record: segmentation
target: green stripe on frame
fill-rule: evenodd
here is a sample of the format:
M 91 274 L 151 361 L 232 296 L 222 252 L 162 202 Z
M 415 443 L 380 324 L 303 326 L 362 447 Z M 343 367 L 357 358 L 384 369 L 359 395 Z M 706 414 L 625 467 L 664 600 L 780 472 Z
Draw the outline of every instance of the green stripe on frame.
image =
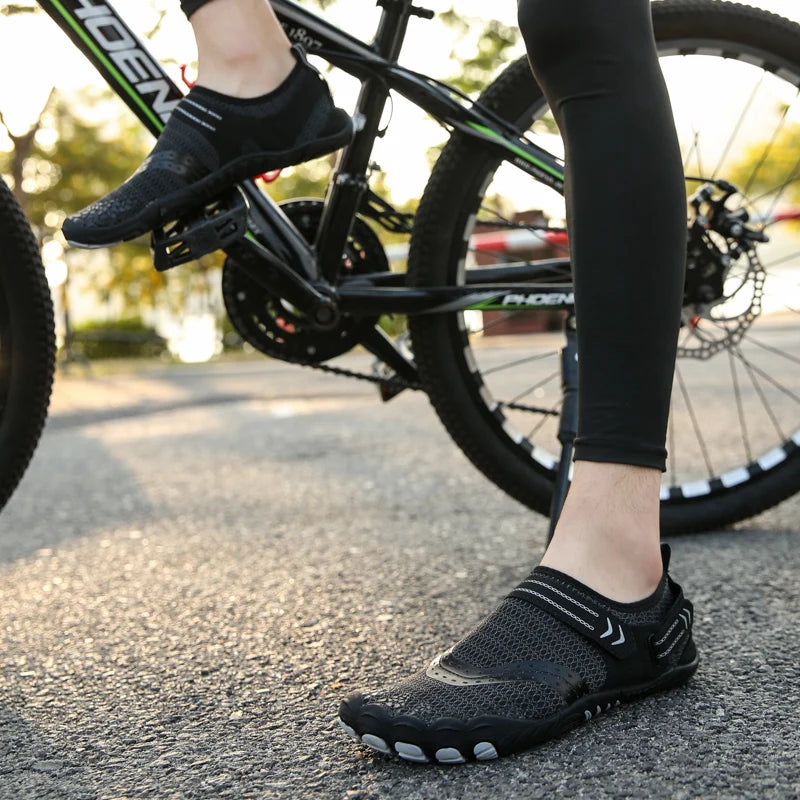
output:
M 154 125 L 159 132 L 163 129 L 164 124 L 152 111 L 134 88 L 108 59 L 103 52 L 88 36 L 85 31 L 58 0 L 50 0 L 50 1 L 99 61 Z
M 469 121 L 468 125 L 479 132 L 495 140 L 514 153 L 524 159 L 534 164 L 553 176 L 560 180 L 564 180 L 564 175 L 543 162 L 537 159 L 521 148 L 510 142 L 502 136 L 492 129 Z

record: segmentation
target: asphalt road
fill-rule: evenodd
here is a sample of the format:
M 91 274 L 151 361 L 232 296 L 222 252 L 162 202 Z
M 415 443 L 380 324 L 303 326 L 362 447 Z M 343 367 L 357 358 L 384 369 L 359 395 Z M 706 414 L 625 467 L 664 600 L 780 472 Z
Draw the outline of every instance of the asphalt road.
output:
M 333 724 L 341 694 L 404 676 L 468 631 L 527 571 L 543 550 L 547 524 L 498 492 L 470 466 L 442 431 L 424 397 L 408 394 L 382 406 L 370 386 L 262 362 L 61 382 L 49 427 L 24 483 L 0 517 L 0 798 L 11 800 L 146 798 L 652 798 L 791 798 L 800 796 L 800 594 L 799 501 L 790 501 L 734 530 L 674 539 L 673 571 L 695 603 L 701 668 L 686 688 L 626 706 L 532 752 L 498 762 L 452 767 L 422 767 L 384 759 L 357 748 Z

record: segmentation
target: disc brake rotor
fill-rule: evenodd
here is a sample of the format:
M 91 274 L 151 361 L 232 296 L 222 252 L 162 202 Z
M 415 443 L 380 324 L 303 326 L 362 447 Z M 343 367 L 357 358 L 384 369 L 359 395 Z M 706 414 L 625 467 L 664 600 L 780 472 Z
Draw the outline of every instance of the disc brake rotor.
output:
M 731 268 L 724 280 L 723 296 L 710 304 L 690 303 L 683 307 L 681 317 L 681 331 L 677 353 L 678 358 L 708 359 L 725 349 L 735 348 L 761 313 L 766 273 L 754 247 L 746 253 L 747 267 Z

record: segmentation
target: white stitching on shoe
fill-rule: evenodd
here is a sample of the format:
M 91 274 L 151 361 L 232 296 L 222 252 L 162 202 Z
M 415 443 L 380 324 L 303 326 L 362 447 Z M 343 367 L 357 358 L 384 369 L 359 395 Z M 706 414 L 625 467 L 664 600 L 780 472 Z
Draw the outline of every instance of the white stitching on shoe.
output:
M 677 635 L 668 649 L 662 653 L 657 655 L 657 660 L 667 656 L 675 646 L 682 638 L 688 631 L 688 629 L 684 629 Z
M 179 105 L 174 110 L 182 113 L 182 114 L 196 123 L 212 131 L 216 131 L 216 127 L 211 125 L 188 112 Z
M 593 625 L 582 619 L 554 601 L 538 592 L 530 589 L 524 588 L 520 586 L 517 590 L 527 592 L 536 596 L 549 603 L 571 618 L 575 620 L 593 632 L 595 630 Z
M 669 636 L 672 631 L 678 623 L 680 619 L 676 618 L 672 625 L 670 627 L 661 639 L 655 642 L 655 646 L 661 645 Z
M 576 600 L 570 596 L 547 583 L 537 580 L 528 579 L 522 583 L 531 583 L 540 585 L 550 590 L 573 603 L 590 614 L 595 617 L 601 616 L 595 611 Z
M 222 116 L 218 114 L 212 110 L 198 103 L 187 96 L 183 98 L 183 102 L 187 103 L 203 111 L 218 120 L 222 120 Z

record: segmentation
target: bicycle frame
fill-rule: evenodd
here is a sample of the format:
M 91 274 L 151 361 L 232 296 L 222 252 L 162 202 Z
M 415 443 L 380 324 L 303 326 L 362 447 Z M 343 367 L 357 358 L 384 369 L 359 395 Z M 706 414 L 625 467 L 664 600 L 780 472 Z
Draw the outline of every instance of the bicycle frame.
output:
M 513 264 L 499 268 L 468 270 L 464 287 L 406 288 L 404 274 L 383 273 L 339 280 L 341 257 L 354 218 L 367 197 L 370 156 L 390 90 L 398 92 L 448 127 L 467 135 L 541 182 L 563 192 L 563 164 L 546 151 L 516 134 L 513 127 L 476 103 L 468 105 L 447 86 L 397 64 L 410 16 L 420 14 L 410 0 L 377 0 L 383 10 L 373 45 L 364 44 L 290 0 L 272 0 L 272 5 L 289 39 L 363 81 L 355 113 L 357 133 L 352 143 L 342 151 L 326 199 L 315 247 L 310 247 L 275 202 L 249 181 L 238 186 L 248 201 L 250 231 L 235 249 L 236 259 L 253 279 L 270 288 L 285 284 L 288 297 L 301 308 L 334 299 L 340 311 L 362 314 L 413 314 L 474 309 L 570 309 L 574 301 L 568 258 Z M 146 127 L 157 136 L 183 93 L 106 0 L 37 0 L 51 16 Z M 274 273 L 267 279 L 265 266 Z

